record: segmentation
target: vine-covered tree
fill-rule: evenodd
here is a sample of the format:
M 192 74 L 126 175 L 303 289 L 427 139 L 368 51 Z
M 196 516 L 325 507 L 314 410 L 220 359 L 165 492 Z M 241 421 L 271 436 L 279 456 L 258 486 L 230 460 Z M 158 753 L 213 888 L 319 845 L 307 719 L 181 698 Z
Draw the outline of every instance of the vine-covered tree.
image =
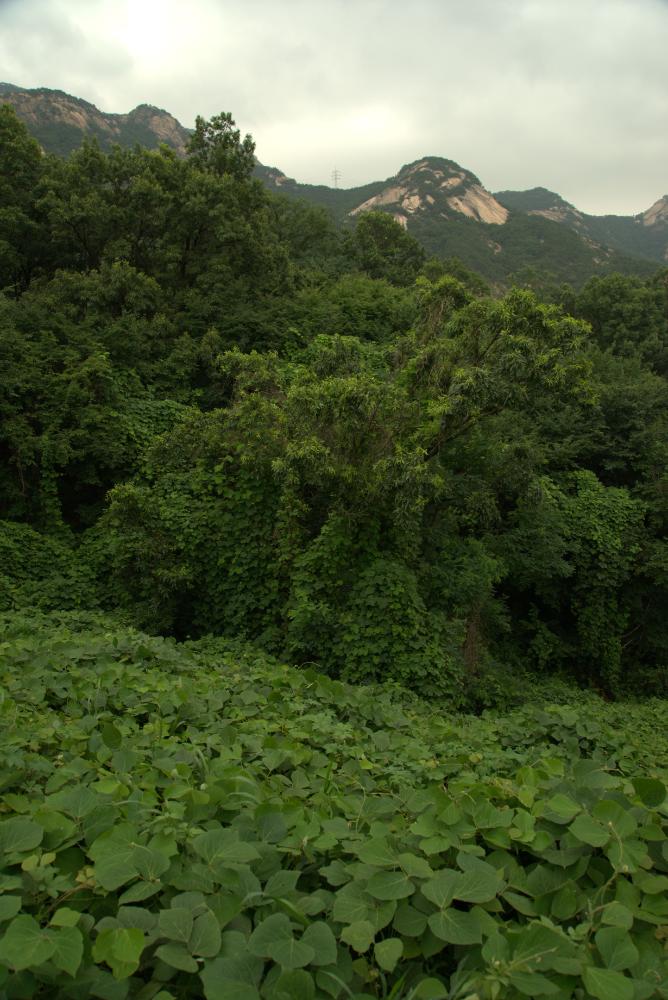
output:
M 668 633 L 665 623 L 668 437 L 665 273 L 649 281 L 613 277 L 559 293 L 563 308 L 545 305 L 529 292 L 512 290 L 497 299 L 457 261 L 428 261 L 417 242 L 387 214 L 368 213 L 345 233 L 308 205 L 272 197 L 251 175 L 255 153 L 227 113 L 198 124 L 185 161 L 169 150 L 115 149 L 108 155 L 89 142 L 65 161 L 43 156 L 11 111 L 2 108 L 0 259 L 4 283 L 0 309 L 0 510 L 11 520 L 0 529 L 6 565 L 0 580 L 5 607 L 41 599 L 46 605 L 101 604 L 147 627 L 185 636 L 218 633 L 251 639 L 289 658 L 357 682 L 389 678 L 458 704 L 492 704 L 511 674 L 560 670 L 610 693 L 667 689 Z

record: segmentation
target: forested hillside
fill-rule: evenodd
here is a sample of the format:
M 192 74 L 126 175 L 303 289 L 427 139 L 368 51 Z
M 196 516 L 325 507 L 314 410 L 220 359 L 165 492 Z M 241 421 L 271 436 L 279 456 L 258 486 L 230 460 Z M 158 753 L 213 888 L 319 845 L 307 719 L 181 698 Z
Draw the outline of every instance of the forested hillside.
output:
M 550 285 L 568 282 L 579 288 L 590 278 L 618 272 L 646 277 L 654 273 L 668 256 L 668 230 L 663 199 L 641 217 L 597 217 L 584 215 L 544 188 L 526 192 L 501 192 L 498 197 L 487 191 L 473 173 L 451 160 L 429 155 L 404 166 L 393 177 L 356 188 L 342 189 L 299 183 L 278 171 L 256 163 L 255 173 L 272 191 L 326 208 L 343 227 L 349 225 L 361 212 L 382 211 L 394 218 L 430 253 L 442 256 L 456 254 L 463 262 L 501 290 L 516 284 L 541 290 Z
M 65 156 L 79 148 L 84 138 L 96 140 L 104 151 L 110 152 L 115 143 L 125 148 L 131 148 L 136 144 L 149 148 L 156 148 L 163 142 L 182 156 L 191 133 L 166 111 L 148 104 L 141 104 L 125 115 L 101 111 L 89 102 L 59 90 L 47 88 L 26 89 L 7 83 L 0 83 L 0 100 L 10 104 L 45 151 Z
M 340 227 L 350 227 L 361 212 L 380 211 L 399 221 L 430 255 L 456 256 L 500 291 L 518 285 L 545 293 L 546 288 L 566 282 L 580 289 L 589 278 L 619 273 L 649 278 L 668 258 L 668 196 L 664 196 L 639 216 L 592 216 L 582 212 L 546 188 L 490 193 L 472 171 L 440 156 L 425 156 L 400 168 L 392 177 L 349 188 L 301 183 L 256 159 L 253 173 L 272 193 L 325 208 Z M 83 141 L 96 140 L 104 152 L 111 152 L 115 145 L 132 151 L 136 144 L 151 150 L 165 144 L 180 157 L 184 157 L 191 133 L 167 111 L 143 103 L 126 114 L 109 113 L 76 96 L 48 88 L 28 89 L 0 82 L 0 100 L 11 106 L 46 152 L 65 156 L 79 149 Z
M 167 147 L 102 150 L 90 141 L 64 159 L 44 153 L 6 105 L 0 117 L 0 997 L 262 1000 L 516 1000 L 525 997 L 631 1000 L 668 996 L 665 942 L 668 923 L 667 571 L 668 270 L 641 277 L 619 275 L 497 295 L 456 257 L 430 257 L 388 213 L 364 211 L 342 232 L 323 208 L 272 194 L 254 176 L 254 145 L 227 113 L 197 123 L 184 160 Z

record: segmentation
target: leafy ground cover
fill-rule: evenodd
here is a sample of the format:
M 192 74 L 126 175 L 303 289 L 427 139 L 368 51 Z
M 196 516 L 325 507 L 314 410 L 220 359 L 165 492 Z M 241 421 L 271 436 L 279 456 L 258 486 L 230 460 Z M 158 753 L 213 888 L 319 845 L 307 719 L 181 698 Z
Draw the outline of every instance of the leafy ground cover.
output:
M 503 716 L 459 717 L 392 686 L 356 687 L 278 663 L 249 646 L 210 639 L 184 645 L 143 635 L 92 615 L 51 616 L 5 615 L 0 627 L 0 996 L 167 1000 L 204 997 L 210 1000 L 315 1000 L 319 998 L 455 1000 L 538 997 L 632 1000 L 668 996 L 668 801 L 668 704 L 659 700 L 638 705 L 608 705 L 591 695 L 573 695 L 572 704 L 527 704 Z

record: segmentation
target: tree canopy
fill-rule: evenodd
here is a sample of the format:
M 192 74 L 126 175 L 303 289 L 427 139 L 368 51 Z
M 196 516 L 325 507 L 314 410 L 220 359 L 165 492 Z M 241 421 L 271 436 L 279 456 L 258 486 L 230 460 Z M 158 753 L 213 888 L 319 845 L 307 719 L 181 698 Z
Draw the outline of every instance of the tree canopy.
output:
M 244 637 L 290 659 L 354 681 L 392 679 L 461 705 L 486 703 L 503 677 L 517 671 L 562 672 L 613 695 L 638 688 L 660 691 L 666 682 L 665 577 L 667 397 L 664 360 L 667 323 L 665 279 L 597 278 L 552 306 L 524 289 L 496 297 L 457 261 L 428 260 L 417 242 L 386 213 L 365 213 L 341 232 L 320 209 L 272 196 L 253 179 L 254 146 L 226 112 L 197 124 L 185 161 L 166 149 L 101 152 L 93 141 L 63 160 L 43 155 L 8 109 L 2 109 L 3 229 L 0 355 L 5 374 L 0 391 L 0 503 L 7 519 L 76 554 L 92 603 L 128 614 L 144 627 L 185 637 L 212 633 Z

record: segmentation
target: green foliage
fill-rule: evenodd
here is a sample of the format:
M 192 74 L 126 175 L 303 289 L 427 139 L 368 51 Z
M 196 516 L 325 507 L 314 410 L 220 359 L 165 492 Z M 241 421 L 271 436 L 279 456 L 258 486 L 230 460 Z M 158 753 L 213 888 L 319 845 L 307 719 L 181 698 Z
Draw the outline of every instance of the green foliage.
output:
M 296 294 L 291 307 L 291 320 L 294 326 L 301 334 L 301 342 L 323 334 L 355 337 L 362 340 L 389 341 L 409 331 L 417 315 L 414 291 L 393 286 L 384 279 L 372 279 L 360 274 L 347 274 L 326 285 L 316 285 L 302 289 Z
M 28 286 L 34 269 L 39 237 L 36 206 L 37 186 L 42 172 L 41 151 L 37 142 L 29 136 L 25 128 L 8 105 L 4 104 L 0 106 L 0 292 L 5 289 L 17 295 Z
M 0 993 L 9 1000 L 32 997 L 263 1000 L 438 1000 L 668 996 L 662 933 L 666 922 L 666 701 L 605 703 L 591 689 L 619 699 L 668 692 L 666 442 L 665 275 L 648 282 L 613 278 L 573 289 L 546 289 L 558 307 L 518 288 L 496 301 L 460 261 L 426 262 L 417 243 L 387 215 L 368 214 L 343 236 L 314 208 L 272 198 L 252 179 L 253 140 L 242 141 L 229 115 L 199 123 L 188 156 L 83 146 L 66 163 L 42 156 L 11 114 L 1 111 L 3 206 L 0 216 L 0 507 L 0 801 Z M 180 645 L 119 628 L 120 621 L 192 641 Z M 504 254 L 519 229 L 503 226 Z
M 479 296 L 488 295 L 490 291 L 489 286 L 480 275 L 466 267 L 458 257 L 450 257 L 442 259 L 434 257 L 426 261 L 422 270 L 423 275 L 433 282 L 444 276 L 449 276 L 454 278 L 462 284 L 472 293 Z
M 188 155 L 199 168 L 220 175 L 230 174 L 239 180 L 248 179 L 252 172 L 255 160 L 254 155 L 255 145 L 250 134 L 241 139 L 239 130 L 234 128 L 235 122 L 229 112 L 222 112 L 208 120 L 197 115 L 194 131 L 188 143 Z
M 52 529 L 64 518 L 76 526 L 92 522 L 110 485 L 132 474 L 148 441 L 170 428 L 187 412 L 179 402 L 157 398 L 132 371 L 119 370 L 109 349 L 95 336 L 96 312 L 95 295 L 101 294 L 103 276 L 110 298 L 116 293 L 115 279 L 127 277 L 121 266 L 104 275 L 91 275 L 87 279 L 70 281 L 64 278 L 49 285 L 48 297 L 14 303 L 0 300 L 0 358 L 7 373 L 0 389 L 0 453 L 4 461 L 0 476 L 0 502 L 8 515 Z M 57 309 L 48 310 L 58 296 L 72 300 L 85 293 L 91 294 L 90 313 L 75 325 Z M 123 322 L 121 318 L 112 325 L 120 336 Z M 140 312 L 144 307 L 139 296 L 133 306 Z M 131 357 L 133 353 L 129 336 L 124 343 Z M 120 345 L 111 341 L 114 354 L 121 353 Z M 129 311 L 125 315 L 126 328 L 133 322 Z M 150 350 L 150 339 L 145 337 L 143 350 Z
M 361 271 L 372 278 L 384 278 L 393 284 L 404 286 L 412 284 L 425 260 L 425 252 L 416 240 L 406 232 L 404 228 L 389 215 L 382 212 L 365 212 L 360 216 L 349 242 L 351 256 Z
M 601 278 L 592 278 L 582 289 L 576 300 L 575 306 L 576 312 L 590 323 L 597 342 L 601 347 L 623 356 L 638 356 L 664 375 L 668 375 L 668 356 L 666 352 L 666 339 L 668 332 L 668 316 L 665 292 L 658 281 L 645 281 L 616 274 Z
M 0 521 L 0 611 L 31 607 L 49 609 L 91 608 L 97 605 L 96 589 L 92 570 L 78 556 L 72 541 L 41 535 L 26 525 L 8 521 Z
M 446 696 L 455 704 L 494 701 L 493 662 L 529 662 L 543 669 L 566 668 L 613 693 L 627 690 L 632 668 L 625 650 L 632 623 L 634 582 L 644 571 L 647 506 L 624 487 L 608 486 L 588 472 L 547 477 L 531 426 L 565 407 L 592 407 L 591 364 L 582 349 L 586 328 L 521 291 L 499 302 L 473 299 L 463 286 L 447 275 L 433 284 L 422 278 L 417 286 L 419 315 L 413 330 L 393 347 L 345 337 L 318 337 L 291 359 L 229 351 L 219 362 L 221 396 L 226 407 L 189 421 L 152 451 L 142 480 L 116 489 L 100 532 L 111 600 L 135 613 L 141 626 L 188 635 L 210 632 L 255 638 L 295 662 L 315 663 L 332 675 L 356 680 L 393 678 L 431 696 Z M 507 608 L 514 610 L 510 634 Z
M 430 692 L 445 691 L 456 701 L 464 697 L 463 664 L 476 671 L 484 643 L 478 634 L 481 619 L 493 613 L 493 586 L 503 576 L 491 553 L 466 541 L 467 511 L 439 514 L 445 476 L 458 460 L 450 442 L 467 437 L 504 402 L 521 410 L 533 386 L 578 383 L 580 365 L 568 358 L 580 328 L 520 294 L 499 305 L 470 303 L 462 287 L 449 277 L 422 293 L 423 323 L 393 358 L 385 348 L 345 338 L 317 337 L 296 364 L 268 356 L 228 353 L 221 362 L 230 393 L 227 408 L 193 420 L 150 456 L 144 483 L 116 488 L 104 529 L 110 541 L 110 565 L 121 600 L 149 610 L 141 622 L 154 628 L 260 637 L 298 661 L 317 662 L 331 673 L 358 679 L 391 676 Z M 451 558 L 445 575 L 436 568 L 440 558 Z
M 662 943 L 668 866 L 663 848 L 668 826 L 665 703 L 616 709 L 591 697 L 579 707 L 525 708 L 505 718 L 456 718 L 389 686 L 353 688 L 312 672 L 289 669 L 248 647 L 210 640 L 184 646 L 62 614 L 51 618 L 10 616 L 3 619 L 0 769 L 0 980 L 8 997 L 112 996 L 251 997 L 480 998 L 662 996 L 668 987 L 668 968 Z M 660 736 L 649 761 L 641 720 Z
M 514 516 L 514 526 L 503 540 L 501 549 L 514 589 L 532 594 L 534 600 L 526 626 L 531 639 L 529 655 L 544 669 L 550 669 L 569 647 L 578 649 L 580 677 L 597 676 L 608 690 L 619 691 L 625 686 L 622 670 L 623 647 L 629 625 L 624 593 L 634 571 L 639 569 L 639 557 L 644 536 L 644 505 L 631 497 L 626 490 L 603 486 L 589 471 L 575 474 L 569 489 L 564 493 L 548 480 L 536 485 L 533 495 L 520 505 Z
M 612 690 L 616 687 L 620 676 L 623 638 L 629 623 L 619 604 L 619 594 L 623 584 L 628 581 L 640 549 L 644 511 L 642 505 L 630 497 L 626 491 L 602 487 L 590 473 L 581 473 L 578 478 L 572 516 L 576 531 L 575 579 L 571 585 L 571 604 L 577 619 L 577 628 L 583 651 L 601 662 L 599 673 Z

